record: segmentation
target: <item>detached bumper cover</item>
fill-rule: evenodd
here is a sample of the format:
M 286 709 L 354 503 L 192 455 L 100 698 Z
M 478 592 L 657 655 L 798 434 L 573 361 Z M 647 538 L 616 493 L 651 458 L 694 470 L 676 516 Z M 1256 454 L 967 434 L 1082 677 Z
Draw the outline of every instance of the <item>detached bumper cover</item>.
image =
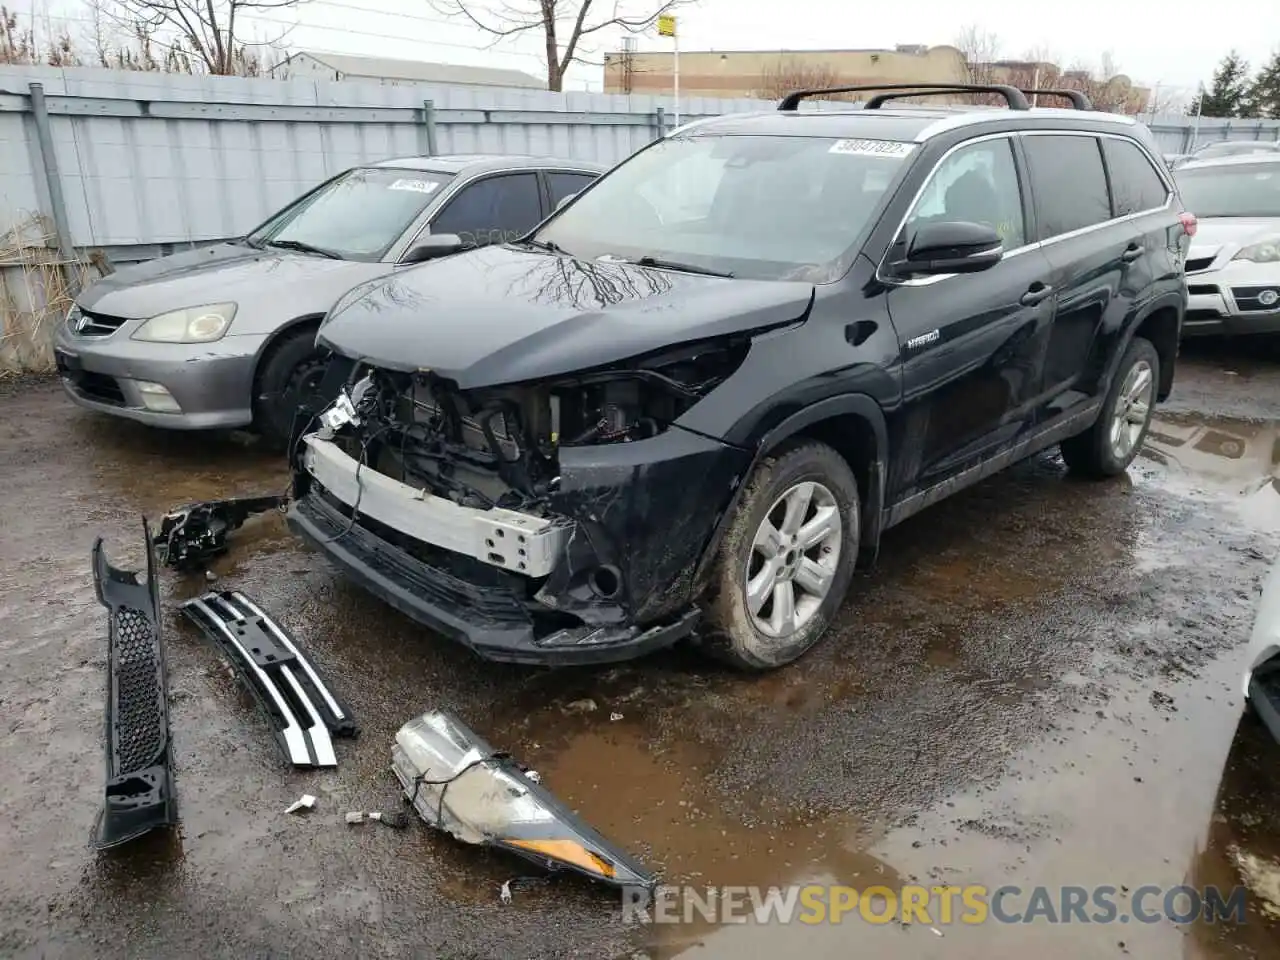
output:
M 98 819 L 94 840 L 99 849 L 117 846 L 159 827 L 176 823 L 176 803 L 171 768 L 165 668 L 161 639 L 158 591 L 150 532 L 144 519 L 144 537 L 147 548 L 146 582 L 140 582 L 136 573 L 115 568 L 105 558 L 101 537 L 96 541 L 91 553 L 97 598 L 109 611 L 108 685 L 106 711 L 106 755 L 107 777 L 104 807 Z

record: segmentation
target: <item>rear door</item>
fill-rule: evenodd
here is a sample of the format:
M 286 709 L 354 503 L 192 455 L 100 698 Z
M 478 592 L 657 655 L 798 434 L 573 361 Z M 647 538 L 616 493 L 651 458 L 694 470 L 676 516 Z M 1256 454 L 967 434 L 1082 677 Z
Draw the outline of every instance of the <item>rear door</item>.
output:
M 514 240 L 527 233 L 543 219 L 543 202 L 536 171 L 487 176 L 467 184 L 435 214 L 430 226 L 431 234 L 458 234 L 469 248 Z
M 1090 376 L 1095 345 L 1104 326 L 1118 326 L 1131 305 L 1134 287 L 1133 268 L 1142 255 L 1134 221 L 1114 216 L 1102 149 L 1102 137 L 1092 132 L 1034 132 L 1023 132 L 1021 142 L 1026 158 L 1040 242 L 1052 269 L 1050 282 L 1058 299 L 1037 405 L 1037 423 L 1047 424 L 1077 412 L 1093 399 L 1098 379 Z
M 962 143 L 943 156 L 924 185 L 888 254 L 890 261 L 904 253 L 917 226 L 928 221 L 980 221 L 996 228 L 1004 242 L 1004 258 L 987 270 L 973 274 L 930 276 L 896 282 L 887 295 L 888 308 L 901 344 L 905 420 L 902 451 L 890 480 L 890 495 L 902 497 L 946 479 L 1027 430 L 1054 309 L 1048 263 L 1030 239 L 1033 230 L 1022 186 L 1022 175 L 1010 136 L 1000 135 Z

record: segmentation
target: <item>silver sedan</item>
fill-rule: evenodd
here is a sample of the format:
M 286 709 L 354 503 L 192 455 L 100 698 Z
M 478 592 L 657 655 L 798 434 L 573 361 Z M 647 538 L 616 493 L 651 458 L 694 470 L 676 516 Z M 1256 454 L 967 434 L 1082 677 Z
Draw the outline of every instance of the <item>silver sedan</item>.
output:
M 55 336 L 55 358 L 66 392 L 80 406 L 153 425 L 181 429 L 252 427 L 276 442 L 288 434 L 295 409 L 318 387 L 325 361 L 314 345 L 317 324 L 345 291 L 413 264 L 464 248 L 513 239 L 529 231 L 567 197 L 587 187 L 605 168 L 593 163 L 510 156 L 439 156 L 397 159 L 351 169 L 318 186 L 242 238 L 124 268 L 93 283 L 82 292 Z

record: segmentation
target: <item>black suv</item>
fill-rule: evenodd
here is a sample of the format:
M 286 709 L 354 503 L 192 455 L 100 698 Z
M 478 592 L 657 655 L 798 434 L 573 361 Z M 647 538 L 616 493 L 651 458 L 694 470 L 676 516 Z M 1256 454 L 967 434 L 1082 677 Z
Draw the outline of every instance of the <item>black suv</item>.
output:
M 558 664 L 626 659 L 690 636 L 740 667 L 769 668 L 794 660 L 818 640 L 843 601 L 856 564 L 873 562 L 884 529 L 1015 461 L 1057 444 L 1071 470 L 1101 478 L 1124 472 L 1141 444 L 1155 404 L 1169 396 L 1186 298 L 1182 265 L 1193 228 L 1147 131 L 1131 118 L 1094 112 L 1077 93 L 1071 109 L 1030 109 L 1026 93 L 1012 87 L 931 87 L 817 90 L 787 96 L 776 113 L 728 116 L 689 124 L 618 165 L 518 242 L 450 255 L 352 290 L 333 309 L 319 331 L 337 401 L 295 429 L 293 529 L 322 548 L 352 577 L 408 615 L 493 659 Z M 892 100 L 958 90 L 1001 96 L 1008 109 L 884 108 Z M 799 110 L 804 97 L 880 89 L 861 109 Z

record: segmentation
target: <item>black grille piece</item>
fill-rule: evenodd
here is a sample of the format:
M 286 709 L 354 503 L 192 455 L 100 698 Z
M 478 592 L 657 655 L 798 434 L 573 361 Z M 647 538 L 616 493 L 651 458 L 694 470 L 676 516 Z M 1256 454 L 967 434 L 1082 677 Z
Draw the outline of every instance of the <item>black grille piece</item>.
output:
M 99 848 L 113 847 L 176 822 L 176 805 L 170 761 L 166 684 L 159 616 L 159 598 L 150 530 L 144 518 L 143 529 L 147 555 L 146 582 L 140 582 L 137 573 L 116 568 L 106 560 L 101 537 L 96 540 L 91 554 L 97 598 L 108 610 L 108 673 L 106 723 L 106 758 L 107 776 L 104 807 L 97 822 L 94 840 Z
M 114 377 L 89 371 L 76 370 L 74 371 L 63 371 L 62 375 L 69 381 L 73 388 L 89 399 L 117 406 L 124 406 L 126 402 L 123 392 L 118 382 Z
M 82 322 L 70 325 L 71 332 L 77 336 L 85 338 L 102 338 L 112 334 L 128 321 L 128 318 L 115 317 L 81 309 Z
M 1209 268 L 1215 258 L 1211 256 L 1202 258 L 1188 259 L 1185 265 L 1185 273 L 1191 273 L 1204 270 Z
M 1216 285 L 1202 284 L 1188 284 L 1187 290 L 1190 295 L 1215 295 L 1220 291 Z

